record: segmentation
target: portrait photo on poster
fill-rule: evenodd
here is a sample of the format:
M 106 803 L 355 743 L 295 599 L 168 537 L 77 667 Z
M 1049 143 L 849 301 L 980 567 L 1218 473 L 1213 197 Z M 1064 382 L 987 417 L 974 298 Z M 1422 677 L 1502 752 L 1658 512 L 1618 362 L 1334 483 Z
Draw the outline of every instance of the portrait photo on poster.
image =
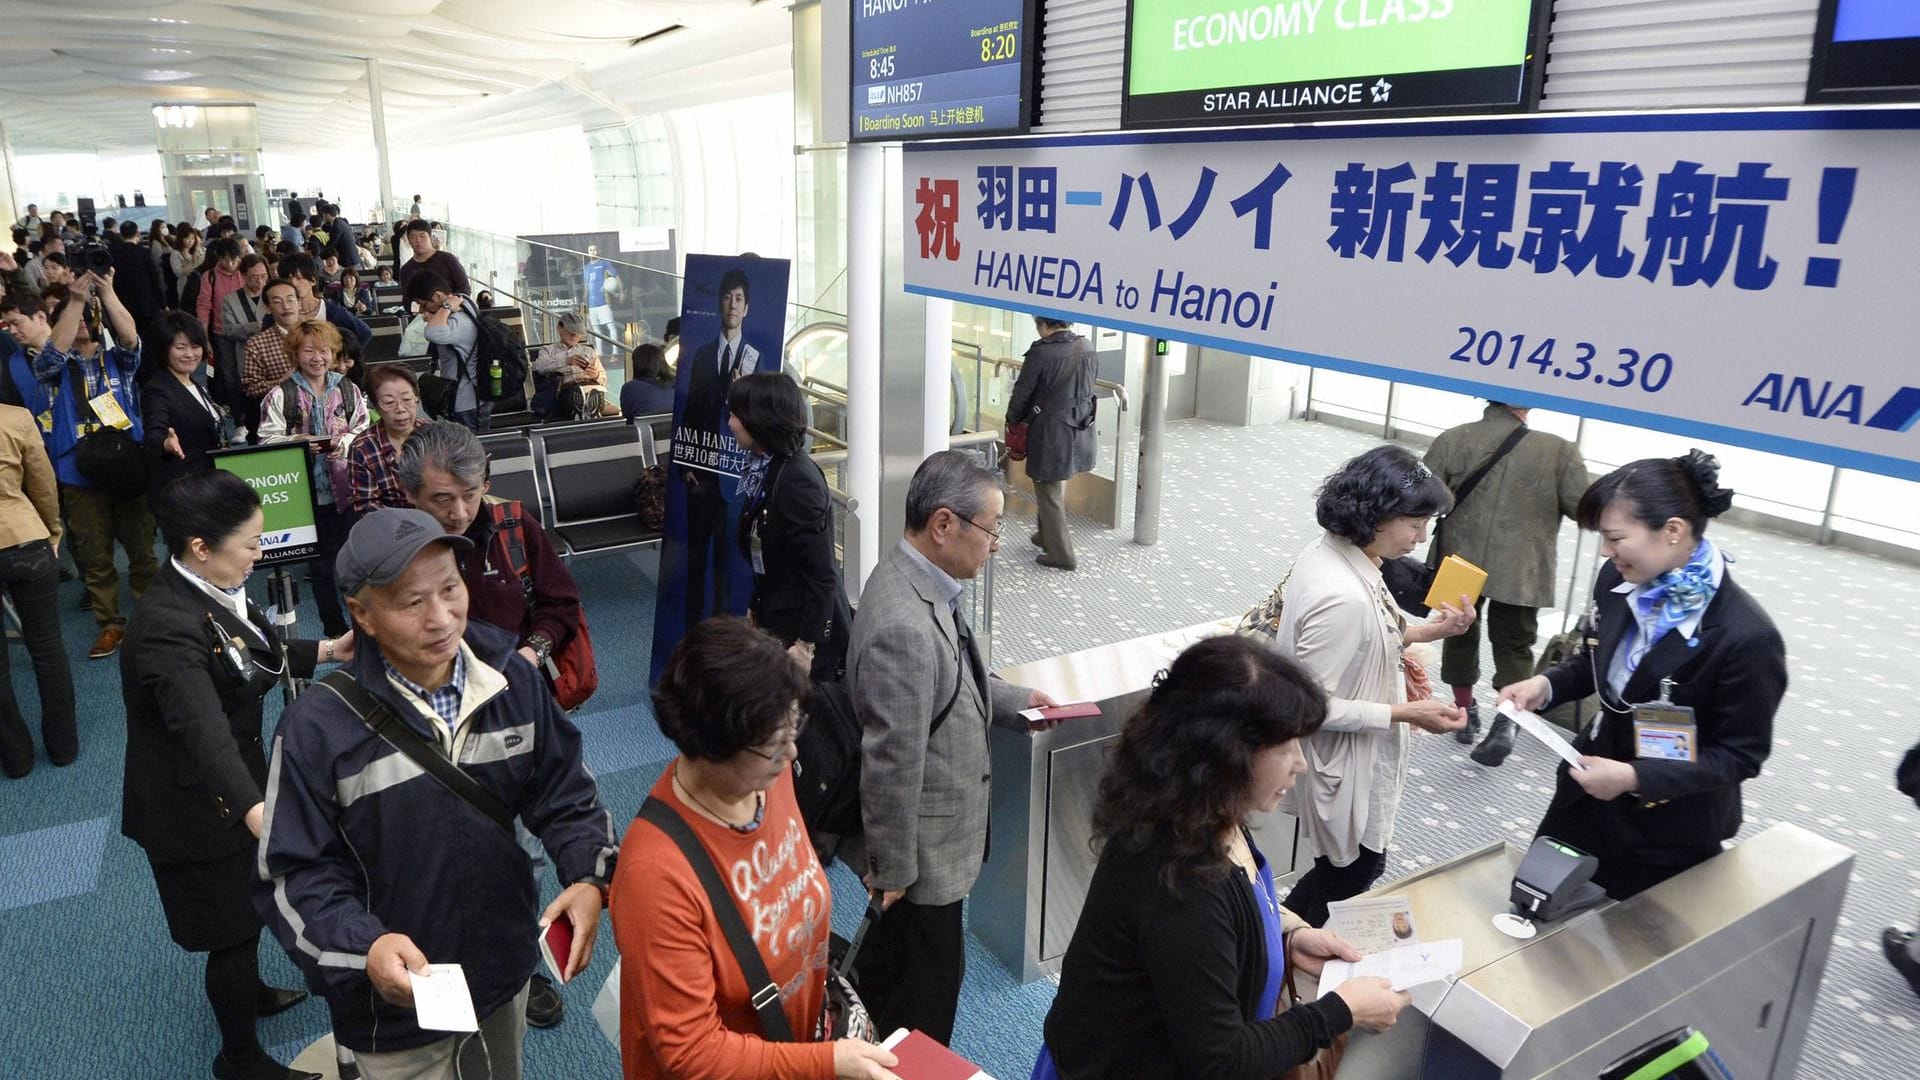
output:
M 753 460 L 729 430 L 728 392 L 742 376 L 781 371 L 790 267 L 786 260 L 695 254 L 686 257 L 672 438 L 667 470 L 666 511 L 652 656 L 655 676 L 688 627 L 715 614 L 744 614 L 752 593 L 751 566 L 736 539 L 741 500 L 740 480 Z

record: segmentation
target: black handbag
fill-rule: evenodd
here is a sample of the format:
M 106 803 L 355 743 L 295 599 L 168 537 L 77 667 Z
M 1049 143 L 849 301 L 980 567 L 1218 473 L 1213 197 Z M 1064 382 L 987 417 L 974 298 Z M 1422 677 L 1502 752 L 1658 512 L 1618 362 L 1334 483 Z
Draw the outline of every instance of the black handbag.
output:
M 1436 574 L 1442 548 L 1441 539 L 1447 517 L 1443 515 L 1435 527 L 1427 559 L 1422 560 L 1407 556 L 1382 562 L 1382 576 L 1397 605 L 1407 612 L 1423 618 L 1430 614 L 1432 608 L 1424 602 Z M 1484 463 L 1465 479 L 1454 493 L 1454 505 L 1449 513 L 1456 512 L 1496 464 L 1518 445 L 1531 430 L 1522 423 L 1502 443 Z
M 653 824 L 675 843 L 701 881 L 724 936 L 752 992 L 752 1003 L 761 1023 L 762 1037 L 771 1042 L 797 1041 L 781 1000 L 780 987 L 774 982 L 729 889 L 718 868 L 682 816 L 657 797 L 646 798 L 638 817 Z M 875 1026 L 849 976 L 867 931 L 879 918 L 878 904 L 870 902 L 859 930 L 838 961 L 828 968 L 826 1003 L 813 1031 L 815 1041 L 852 1037 L 874 1042 Z

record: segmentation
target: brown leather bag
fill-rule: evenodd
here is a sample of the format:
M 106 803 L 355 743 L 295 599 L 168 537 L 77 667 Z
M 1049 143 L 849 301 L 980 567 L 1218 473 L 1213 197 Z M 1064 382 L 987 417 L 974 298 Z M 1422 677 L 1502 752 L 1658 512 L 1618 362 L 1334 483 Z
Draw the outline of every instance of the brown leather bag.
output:
M 1313 1058 L 1287 1071 L 1279 1080 L 1334 1080 L 1350 1036 L 1344 1033 L 1335 1038 L 1331 1045 L 1318 1051 Z M 1294 984 L 1295 968 L 1290 963 L 1286 970 L 1279 1009 L 1281 1013 L 1303 1002 Z

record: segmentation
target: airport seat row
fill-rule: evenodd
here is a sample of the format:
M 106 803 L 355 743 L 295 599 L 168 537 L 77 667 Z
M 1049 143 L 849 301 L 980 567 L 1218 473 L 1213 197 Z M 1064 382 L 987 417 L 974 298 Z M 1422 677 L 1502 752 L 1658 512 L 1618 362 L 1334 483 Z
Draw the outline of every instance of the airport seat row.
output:
M 538 508 L 538 517 L 562 558 L 657 545 L 662 539 L 660 532 L 647 528 L 640 519 L 634 491 L 644 469 L 667 461 L 671 431 L 671 415 L 640 417 L 632 425 L 618 419 L 549 423 L 494 431 L 480 438 L 490 460 L 491 495 L 521 501 L 528 509 Z

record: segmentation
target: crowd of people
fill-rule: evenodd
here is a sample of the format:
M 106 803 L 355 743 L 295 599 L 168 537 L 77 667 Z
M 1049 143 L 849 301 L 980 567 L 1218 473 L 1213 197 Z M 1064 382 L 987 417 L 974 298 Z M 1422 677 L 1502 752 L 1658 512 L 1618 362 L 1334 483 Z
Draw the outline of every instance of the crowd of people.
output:
M 0 586 L 16 606 L 41 697 L 41 742 L 55 767 L 81 754 L 55 596 L 63 542 L 86 583 L 98 659 L 119 652 L 128 733 L 122 829 L 146 854 L 172 939 L 206 958 L 205 994 L 221 1034 L 215 1077 L 305 1078 L 266 1056 L 255 1022 L 308 996 L 260 983 L 256 947 L 264 929 L 301 969 L 363 1077 L 519 1076 L 527 1027 L 561 1022 L 560 996 L 540 973 L 535 929 L 566 919 L 573 931 L 562 977 L 585 969 L 605 910 L 619 951 L 619 1049 L 627 1078 L 891 1077 L 895 1058 L 872 1037 L 904 1026 L 952 1041 L 965 967 L 964 905 L 988 854 L 992 726 L 1028 729 L 1021 711 L 1057 703 L 989 672 L 959 599 L 1003 542 L 1003 476 L 973 454 L 942 450 L 921 462 L 905 493 L 905 529 L 849 608 L 834 552 L 827 482 L 804 448 L 808 408 L 798 385 L 781 373 L 739 373 L 714 403 L 749 460 L 734 545 L 753 565 L 744 619 L 719 614 L 689 627 L 652 692 L 653 715 L 678 754 L 624 829 L 583 762 L 581 736 L 557 697 L 563 655 L 584 639 L 586 601 L 532 510 L 489 495 L 485 405 L 470 364 L 480 320 L 457 260 L 412 220 L 400 280 L 453 397 L 444 415 L 428 417 L 420 378 L 402 364 L 352 374 L 358 300 L 328 293 L 362 265 L 337 210 L 324 203 L 285 228 L 325 234 L 321 251 L 251 252 L 217 220 L 190 284 L 143 316 L 121 291 L 138 276 L 119 260 L 73 271 L 63 255 L 64 215 L 43 222 L 36 275 L 7 259 L 0 421 Z M 1742 824 L 1741 783 L 1760 773 L 1787 678 L 1783 638 L 1706 532 L 1732 501 L 1708 455 L 1633 462 L 1591 483 L 1576 450 L 1500 402 L 1419 456 L 1390 445 L 1359 454 L 1325 479 L 1313 509 L 1322 533 L 1291 559 L 1261 632 L 1204 639 L 1175 658 L 1125 725 L 1094 812 L 1100 861 L 1066 955 L 1035 1078 L 1204 1075 L 1261 1080 L 1335 1057 L 1348 1031 L 1390 1028 L 1409 999 L 1380 979 L 1353 979 L 1317 1002 L 1292 995 L 1290 974 L 1359 955 L 1321 923 L 1384 874 L 1415 731 L 1472 740 L 1479 726 L 1478 613 L 1485 608 L 1495 653 L 1492 699 L 1532 710 L 1595 697 L 1600 711 L 1574 740 L 1583 768 L 1561 767 L 1541 831 L 1598 856 L 1600 885 L 1626 899 L 1716 855 Z M 308 446 L 321 542 L 311 579 L 324 637 L 290 640 L 246 595 L 265 520 L 254 489 L 212 466 L 212 452 L 248 439 Z M 1031 424 L 1044 562 L 1073 566 L 1059 486 L 1083 465 L 1094 367 L 1071 328 L 1044 323 L 1015 402 Z M 858 731 L 857 825 L 829 838 L 808 818 L 793 770 L 809 722 L 828 723 L 825 686 L 837 686 Z M 1535 673 L 1534 612 L 1549 603 L 1561 519 L 1598 533 L 1606 561 L 1591 589 L 1592 646 Z M 830 974 L 826 864 L 837 857 L 864 879 L 876 915 L 856 972 L 864 1013 L 850 1020 Z M 1457 553 L 1490 569 L 1483 594 L 1410 616 L 1382 573 L 1429 542 L 1431 560 Z M 441 962 L 462 965 L 480 1031 L 453 1038 L 418 1026 L 413 981 Z M 606 394 L 601 359 L 576 320 L 536 363 L 562 376 L 580 411 Z M 1315 858 L 1286 893 L 1248 825 L 1278 807 L 1299 818 Z M 1690 709 L 1697 739 L 1685 761 L 1641 754 L 1635 710 L 1653 702 Z M 24 776 L 36 755 L 9 683 L 0 682 L 0 768 Z M 672 378 L 655 346 L 643 346 L 621 405 L 655 412 Z M 284 675 L 316 678 L 264 745 L 260 703 Z M 138 250 L 158 281 L 195 229 L 154 229 Z M 1511 752 L 1512 732 L 1496 721 L 1473 755 L 1491 768 Z M 137 607 L 123 617 L 114 547 L 123 549 Z M 1440 643 L 1443 697 L 1426 680 L 1425 643 Z M 1915 964 L 1913 938 L 1888 932 L 1888 955 Z M 542 898 L 534 869 L 544 858 L 563 887 Z

